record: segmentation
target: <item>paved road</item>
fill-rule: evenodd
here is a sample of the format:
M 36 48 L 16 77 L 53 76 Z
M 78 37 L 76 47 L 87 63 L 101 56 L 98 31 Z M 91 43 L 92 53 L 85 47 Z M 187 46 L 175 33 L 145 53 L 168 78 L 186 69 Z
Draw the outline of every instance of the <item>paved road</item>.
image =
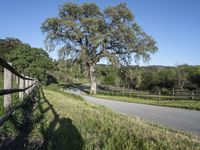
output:
M 189 110 L 185 109 L 173 108 L 168 107 L 156 106 L 141 104 L 132 103 L 124 102 L 109 100 L 82 95 L 80 91 L 78 90 L 73 90 L 73 93 L 79 94 L 80 95 L 87 101 L 97 104 L 105 106 L 114 110 L 118 112 L 124 113 L 133 116 L 137 116 L 142 118 L 143 119 L 151 122 L 160 124 L 170 128 L 186 131 L 192 132 L 200 137 L 200 111 Z

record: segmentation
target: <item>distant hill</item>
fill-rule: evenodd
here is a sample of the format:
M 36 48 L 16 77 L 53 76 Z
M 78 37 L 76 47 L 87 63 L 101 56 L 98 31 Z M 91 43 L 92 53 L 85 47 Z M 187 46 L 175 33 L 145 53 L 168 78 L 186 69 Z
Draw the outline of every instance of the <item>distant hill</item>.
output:
M 173 66 L 168 66 L 156 65 L 142 66 L 135 65 L 131 65 L 129 66 L 122 66 L 125 68 L 138 68 L 151 69 L 164 69 L 162 68 L 166 69 L 171 68 L 176 68 Z M 106 67 L 112 66 L 113 65 L 107 64 L 97 64 L 97 66 Z

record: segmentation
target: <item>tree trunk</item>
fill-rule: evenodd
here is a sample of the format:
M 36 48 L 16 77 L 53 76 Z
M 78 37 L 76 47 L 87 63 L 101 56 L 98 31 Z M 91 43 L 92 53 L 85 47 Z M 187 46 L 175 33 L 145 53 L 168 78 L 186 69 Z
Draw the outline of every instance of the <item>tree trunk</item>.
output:
M 90 86 L 90 94 L 96 94 L 96 78 L 94 74 L 95 69 L 95 65 L 90 65 L 89 72 L 91 85 Z

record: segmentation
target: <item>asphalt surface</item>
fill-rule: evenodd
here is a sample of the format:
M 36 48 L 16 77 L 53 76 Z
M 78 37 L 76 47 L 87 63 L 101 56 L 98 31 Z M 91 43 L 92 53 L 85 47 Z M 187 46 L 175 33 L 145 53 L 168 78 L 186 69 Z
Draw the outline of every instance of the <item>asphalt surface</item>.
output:
M 200 137 L 200 111 L 191 110 L 175 108 L 165 107 L 159 106 L 155 106 L 143 104 L 131 103 L 118 101 L 101 99 L 102 98 L 97 98 L 89 96 L 86 96 L 80 93 L 82 92 L 76 89 L 71 89 L 72 94 L 73 93 L 78 94 L 84 99 L 89 102 L 105 106 L 112 109 L 113 110 L 118 112 L 127 114 L 132 116 L 136 116 L 150 122 L 160 124 L 165 126 L 166 127 L 171 128 L 176 130 L 180 130 L 184 131 L 191 132 L 199 137 Z

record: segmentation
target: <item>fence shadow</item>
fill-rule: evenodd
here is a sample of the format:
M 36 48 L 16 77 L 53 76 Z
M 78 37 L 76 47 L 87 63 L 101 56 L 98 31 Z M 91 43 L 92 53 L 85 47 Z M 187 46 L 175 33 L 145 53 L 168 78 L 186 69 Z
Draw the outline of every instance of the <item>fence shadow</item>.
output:
M 19 114 L 17 113 L 10 119 L 9 123 L 12 124 L 17 132 L 17 136 L 13 137 L 7 137 L 0 141 L 0 149 L 17 150 L 26 150 L 39 149 L 44 150 L 48 149 L 57 150 L 63 150 L 67 149 L 72 150 L 77 150 L 82 149 L 84 145 L 84 141 L 81 135 L 77 129 L 73 124 L 71 118 L 61 118 L 55 110 L 53 106 L 46 98 L 43 91 L 42 87 L 38 85 L 38 88 L 30 95 L 28 103 L 27 103 L 21 107 Z M 43 137 L 44 138 L 38 139 L 29 139 L 31 133 L 37 124 L 40 124 L 40 131 Z M 45 114 L 50 111 L 52 112 L 54 118 L 49 123 L 45 122 Z M 43 109 L 43 103 L 47 103 L 47 108 Z M 35 116 L 34 112 L 37 110 L 41 113 Z
M 34 113 L 35 110 L 34 110 L 38 100 L 37 96 L 38 94 L 38 90 L 35 88 L 29 96 L 24 99 L 24 102 L 20 109 L 15 112 L 10 119 L 10 120 L 5 123 L 4 127 L 7 128 L 11 128 L 11 132 L 13 134 L 12 132 L 16 132 L 15 135 L 10 136 L 6 136 L 0 145 L 0 149 L 18 150 L 29 149 L 35 149 L 35 148 L 40 146 L 41 145 L 41 141 L 34 140 L 30 141 L 29 138 L 30 133 L 31 133 L 34 128 L 35 124 L 39 123 L 42 120 L 43 116 L 37 116 L 38 118 L 37 119 L 33 117 Z

